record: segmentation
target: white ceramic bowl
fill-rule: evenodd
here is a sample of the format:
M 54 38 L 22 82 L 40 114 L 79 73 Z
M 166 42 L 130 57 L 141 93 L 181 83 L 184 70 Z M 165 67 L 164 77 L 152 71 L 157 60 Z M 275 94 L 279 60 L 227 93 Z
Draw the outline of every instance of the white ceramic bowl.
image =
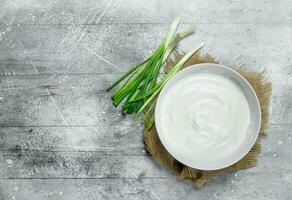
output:
M 250 150 L 256 141 L 260 129 L 261 121 L 261 114 L 260 105 L 257 97 L 253 89 L 250 85 L 245 78 L 235 71 L 227 67 L 221 65 L 215 64 L 205 63 L 203 64 L 198 64 L 184 69 L 171 78 L 167 83 L 160 93 L 157 102 L 155 112 L 155 122 L 158 135 L 163 145 L 166 149 L 175 159 L 184 164 L 190 167 L 203 170 L 214 170 L 224 168 L 229 166 L 235 163 L 244 157 Z M 190 74 L 191 73 L 211 73 L 221 75 L 230 79 L 239 85 L 246 97 L 249 106 L 250 112 L 250 119 L 251 119 L 247 135 L 245 138 L 243 143 L 230 155 L 218 161 L 211 162 L 205 163 L 200 162 L 191 157 L 182 157 L 176 150 L 173 146 L 168 143 L 167 137 L 171 137 L 168 134 L 162 131 L 163 130 L 161 125 L 164 113 L 161 112 L 161 108 L 166 94 L 173 85 L 179 80 Z

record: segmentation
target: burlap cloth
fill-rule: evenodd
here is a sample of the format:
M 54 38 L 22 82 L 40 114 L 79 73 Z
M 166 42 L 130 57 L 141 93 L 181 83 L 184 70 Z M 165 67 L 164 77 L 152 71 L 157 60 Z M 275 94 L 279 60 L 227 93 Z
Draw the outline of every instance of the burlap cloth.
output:
M 246 169 L 255 166 L 257 162 L 257 156 L 259 155 L 261 148 L 260 140 L 265 134 L 265 130 L 267 129 L 269 120 L 269 105 L 271 94 L 272 86 L 271 84 L 262 73 L 255 72 L 242 70 L 236 67 L 232 67 L 239 73 L 246 78 L 246 79 L 251 85 L 255 91 L 259 100 L 261 108 L 261 112 L 262 122 L 260 131 L 259 136 L 255 144 L 247 155 L 242 159 L 236 163 L 226 168 L 218 170 L 208 171 L 200 170 L 188 167 L 179 162 L 172 157 L 166 150 L 161 143 L 157 134 L 155 126 L 149 131 L 144 128 L 144 138 L 145 146 L 148 151 L 156 161 L 162 165 L 167 167 L 171 172 L 180 177 L 184 179 L 190 180 L 197 187 L 202 187 L 207 181 L 216 176 L 220 174 L 232 172 L 239 170 Z M 217 63 L 214 58 L 209 55 L 201 55 L 195 54 L 188 60 L 184 67 L 190 66 L 194 64 L 205 63 Z M 182 55 L 180 54 L 176 54 L 175 59 L 168 62 L 165 68 L 166 74 Z

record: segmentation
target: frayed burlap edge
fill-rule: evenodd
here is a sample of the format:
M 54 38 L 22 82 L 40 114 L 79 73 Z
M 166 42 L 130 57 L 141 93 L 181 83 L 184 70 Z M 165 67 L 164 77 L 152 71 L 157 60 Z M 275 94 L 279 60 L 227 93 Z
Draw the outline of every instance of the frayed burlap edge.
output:
M 166 150 L 161 143 L 157 134 L 155 126 L 150 130 L 148 132 L 145 128 L 144 133 L 144 138 L 145 146 L 148 151 L 156 161 L 162 165 L 167 167 L 170 171 L 181 178 L 189 180 L 194 183 L 196 187 L 200 188 L 210 179 L 220 174 L 232 172 L 239 170 L 246 169 L 255 166 L 257 162 L 257 157 L 260 152 L 261 148 L 259 141 L 265 135 L 265 131 L 268 127 L 269 117 L 269 106 L 272 88 L 271 81 L 270 83 L 262 73 L 247 71 L 234 67 L 232 68 L 242 75 L 251 85 L 255 91 L 259 100 L 261 108 L 261 112 L 262 122 L 259 137 L 255 144 L 247 155 L 242 159 L 236 163 L 226 168 L 218 170 L 209 171 L 205 171 L 192 168 L 184 165 L 173 158 Z M 187 67 L 195 64 L 204 63 L 217 63 L 215 59 L 208 55 L 200 56 L 202 55 L 194 54 L 183 67 Z M 171 68 L 182 56 L 181 54 L 177 54 L 174 60 L 168 62 L 165 68 L 166 74 Z

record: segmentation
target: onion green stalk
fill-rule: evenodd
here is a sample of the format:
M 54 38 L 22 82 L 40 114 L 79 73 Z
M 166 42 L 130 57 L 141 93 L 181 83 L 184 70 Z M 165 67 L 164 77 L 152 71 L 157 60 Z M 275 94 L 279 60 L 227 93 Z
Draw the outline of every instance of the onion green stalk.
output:
M 117 106 L 123 101 L 122 109 L 123 113 L 128 114 L 135 113 L 134 119 L 136 119 L 140 116 L 141 112 L 147 109 L 145 113 L 143 122 L 146 123 L 148 128 L 152 126 L 154 122 L 153 110 L 155 106 L 155 102 L 152 102 L 154 98 L 160 91 L 166 83 L 175 73 L 179 71 L 188 58 L 202 47 L 202 45 L 193 49 L 182 58 L 162 80 L 158 81 L 158 76 L 160 73 L 162 67 L 174 49 L 181 40 L 196 31 L 194 26 L 192 26 L 183 32 L 175 34 L 178 26 L 182 18 L 177 17 L 172 23 L 169 31 L 159 46 L 154 52 L 154 53 L 142 62 L 131 68 L 111 85 L 107 88 L 107 92 L 119 85 L 118 89 L 112 94 L 113 105 Z
M 142 106 L 139 111 L 135 114 L 134 119 L 137 120 L 141 113 L 156 96 L 162 89 L 168 81 L 171 78 L 178 72 L 189 58 L 203 47 L 206 44 L 201 44 L 197 46 L 189 51 L 171 70 L 157 85 L 152 91 L 150 91 L 149 97 L 147 100 Z M 149 108 L 144 117 L 148 117 L 148 113 L 150 113 L 153 108 L 154 108 L 153 103 Z M 154 122 L 151 118 L 150 119 L 147 126 L 149 128 L 151 128 Z

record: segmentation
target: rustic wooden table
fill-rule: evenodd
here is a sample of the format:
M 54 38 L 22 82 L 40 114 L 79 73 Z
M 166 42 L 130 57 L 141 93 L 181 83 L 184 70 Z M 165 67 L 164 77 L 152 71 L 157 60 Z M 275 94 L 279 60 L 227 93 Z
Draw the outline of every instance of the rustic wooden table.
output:
M 55 199 L 186 199 L 234 199 L 287 200 L 292 199 L 292 143 L 291 138 L 292 112 L 292 2 L 288 0 L 258 0 L 227 0 L 223 1 L 211 0 L 143 0 L 137 1 L 123 0 L 61 0 L 57 1 L 45 0 L 0 0 L 0 200 L 19 199 L 32 200 Z M 170 23 L 178 14 L 184 18 L 181 29 L 196 21 L 198 32 L 181 43 L 179 50 L 187 50 L 198 41 L 207 41 L 205 52 L 209 52 L 226 65 L 239 65 L 243 68 L 258 71 L 265 70 L 273 84 L 273 96 L 271 104 L 271 115 L 267 138 L 262 141 L 263 148 L 257 167 L 218 177 L 199 190 L 192 185 L 177 178 L 155 163 L 145 151 L 143 144 L 140 124 L 129 117 L 122 117 L 117 109 L 112 106 L 109 95 L 104 89 L 125 70 L 142 59 L 155 49 L 168 29 Z

